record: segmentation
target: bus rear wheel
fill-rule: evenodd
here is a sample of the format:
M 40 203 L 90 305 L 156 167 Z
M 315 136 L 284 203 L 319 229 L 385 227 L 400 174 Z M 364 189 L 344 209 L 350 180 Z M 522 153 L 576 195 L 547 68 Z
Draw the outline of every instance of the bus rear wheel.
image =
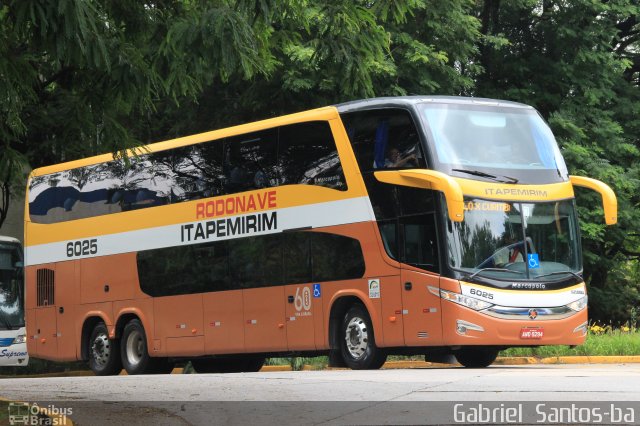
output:
M 98 376 L 117 375 L 122 369 L 122 365 L 119 352 L 120 352 L 119 340 L 115 339 L 109 339 L 107 327 L 104 323 L 100 322 L 93 329 L 88 342 L 89 366 L 92 371 Z
M 197 373 L 228 373 L 251 372 L 259 372 L 265 361 L 265 356 L 247 356 L 245 357 L 227 357 L 219 358 L 197 359 L 192 360 L 191 362 L 194 369 Z
M 341 353 L 345 363 L 348 367 L 355 370 L 374 369 L 379 369 L 386 361 L 387 355 L 384 351 L 376 346 L 373 329 L 370 317 L 365 307 L 360 304 L 354 304 L 347 312 L 342 323 L 341 334 Z
M 125 325 L 122 335 L 122 340 L 120 348 L 122 364 L 129 375 L 148 374 L 163 374 L 170 373 L 173 369 L 173 364 L 169 362 L 166 358 L 156 358 L 149 356 L 146 335 L 144 328 L 138 319 L 133 319 Z
M 470 368 L 484 368 L 492 364 L 498 356 L 499 350 L 493 347 L 473 346 L 466 346 L 454 352 L 455 357 L 458 362 L 465 367 Z

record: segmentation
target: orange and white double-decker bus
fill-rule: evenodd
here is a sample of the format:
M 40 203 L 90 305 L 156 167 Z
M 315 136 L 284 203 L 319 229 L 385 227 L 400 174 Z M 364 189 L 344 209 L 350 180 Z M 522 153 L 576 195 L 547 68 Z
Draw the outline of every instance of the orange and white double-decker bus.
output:
M 189 359 L 197 372 L 257 371 L 268 356 L 288 354 L 329 355 L 331 363 L 357 369 L 380 368 L 388 354 L 453 354 L 465 367 L 489 366 L 502 348 L 537 345 L 577 345 L 584 341 L 587 329 L 587 298 L 582 268 L 579 231 L 573 186 L 584 186 L 601 192 L 606 223 L 616 223 L 616 195 L 602 182 L 569 175 L 551 130 L 532 107 L 496 100 L 446 97 L 396 97 L 357 101 L 149 145 L 127 163 L 107 154 L 34 170 L 28 182 L 25 223 L 27 346 L 32 357 L 63 361 L 86 360 L 97 375 L 168 372 L 176 362 Z

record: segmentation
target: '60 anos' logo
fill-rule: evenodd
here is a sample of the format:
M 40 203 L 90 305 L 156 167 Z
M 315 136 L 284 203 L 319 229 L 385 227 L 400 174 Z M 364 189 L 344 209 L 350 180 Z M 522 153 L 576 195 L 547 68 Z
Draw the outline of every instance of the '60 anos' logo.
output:
M 297 287 L 295 296 L 294 301 L 294 305 L 297 312 L 305 311 L 306 312 L 310 311 L 311 307 L 311 289 L 308 287 Z

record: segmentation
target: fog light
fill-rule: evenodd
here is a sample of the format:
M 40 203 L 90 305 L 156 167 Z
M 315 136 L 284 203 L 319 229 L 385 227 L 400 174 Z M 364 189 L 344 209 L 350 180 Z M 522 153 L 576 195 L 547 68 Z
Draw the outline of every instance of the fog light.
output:
M 469 330 L 481 332 L 484 332 L 484 328 L 482 326 L 462 320 L 457 320 L 456 325 L 456 332 L 460 335 L 466 335 L 466 332 Z
M 588 322 L 585 322 L 583 323 L 574 329 L 574 333 L 581 333 L 581 336 L 585 336 L 587 334 L 588 326 Z

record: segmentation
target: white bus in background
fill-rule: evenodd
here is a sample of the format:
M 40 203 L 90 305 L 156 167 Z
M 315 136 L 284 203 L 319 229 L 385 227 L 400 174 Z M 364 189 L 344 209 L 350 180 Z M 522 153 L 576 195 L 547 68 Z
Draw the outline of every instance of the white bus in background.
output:
M 9 366 L 26 366 L 29 360 L 25 336 L 24 293 L 24 265 L 22 245 L 19 240 L 9 237 L 0 236 L 0 367 Z

